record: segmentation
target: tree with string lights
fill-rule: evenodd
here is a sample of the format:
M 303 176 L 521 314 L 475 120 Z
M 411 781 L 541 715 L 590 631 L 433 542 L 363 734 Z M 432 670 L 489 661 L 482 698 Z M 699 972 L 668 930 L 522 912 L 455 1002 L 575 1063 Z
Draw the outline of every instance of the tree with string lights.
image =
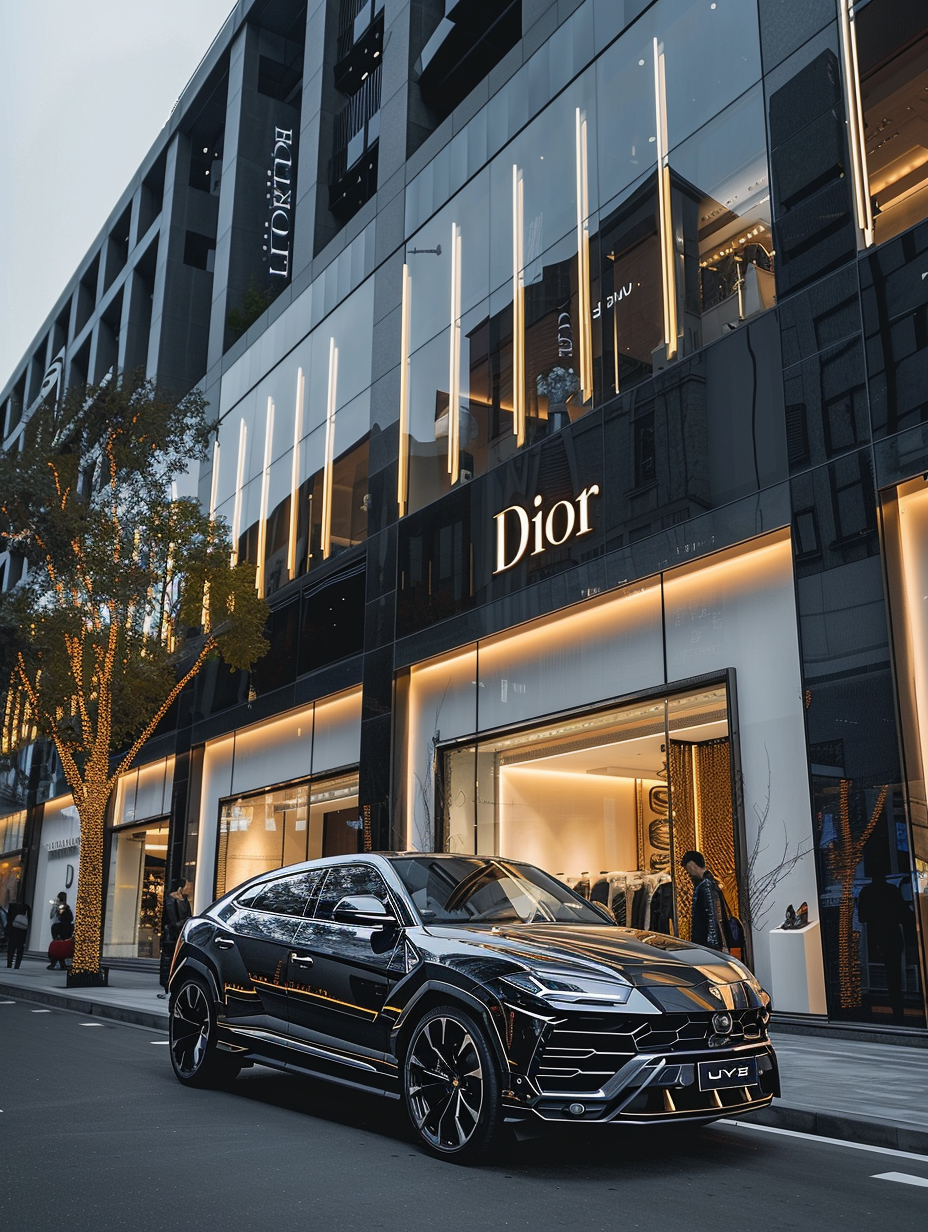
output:
M 33 413 L 23 431 L 20 447 L 0 456 L 0 535 L 24 564 L 22 581 L 0 596 L 0 679 L 8 682 L 2 732 L 3 754 L 42 737 L 54 743 L 80 819 L 81 856 L 76 906 L 72 982 L 102 982 L 103 825 L 116 781 L 131 765 L 181 692 L 211 657 L 219 656 L 232 670 L 250 667 L 265 651 L 266 602 L 256 593 L 254 566 L 236 562 L 225 523 L 209 518 L 194 499 L 176 498 L 176 480 L 205 453 L 212 430 L 202 395 L 195 391 L 178 400 L 139 374 L 124 374 L 101 385 L 70 390 L 56 403 L 50 399 Z

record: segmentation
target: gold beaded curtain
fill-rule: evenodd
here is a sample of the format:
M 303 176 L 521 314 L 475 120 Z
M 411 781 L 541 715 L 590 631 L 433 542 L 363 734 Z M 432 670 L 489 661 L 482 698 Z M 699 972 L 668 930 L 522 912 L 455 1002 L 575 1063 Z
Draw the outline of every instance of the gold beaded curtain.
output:
M 670 741 L 668 764 L 672 806 L 675 863 L 673 871 L 677 898 L 679 936 L 689 937 L 691 930 L 691 905 L 692 887 L 686 874 L 679 866 L 680 855 L 688 849 L 700 850 L 723 891 L 731 912 L 740 915 L 734 848 L 732 794 L 729 739 L 725 738 L 699 744 L 677 741 Z

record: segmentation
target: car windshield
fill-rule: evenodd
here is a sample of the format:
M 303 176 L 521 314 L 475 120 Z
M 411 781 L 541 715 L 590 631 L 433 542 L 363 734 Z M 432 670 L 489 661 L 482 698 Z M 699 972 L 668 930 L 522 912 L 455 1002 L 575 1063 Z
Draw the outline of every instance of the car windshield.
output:
M 399 858 L 392 862 L 425 923 L 522 923 L 557 922 L 609 926 L 609 921 L 593 907 L 561 883 L 533 866 L 467 856 L 438 858 L 423 856 Z

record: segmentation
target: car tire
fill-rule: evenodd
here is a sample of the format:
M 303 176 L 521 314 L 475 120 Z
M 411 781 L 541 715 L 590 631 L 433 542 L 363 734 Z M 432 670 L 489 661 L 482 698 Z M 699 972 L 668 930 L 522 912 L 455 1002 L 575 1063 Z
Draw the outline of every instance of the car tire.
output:
M 473 1162 L 486 1152 L 497 1135 L 502 1119 L 498 1064 L 484 1030 L 468 1012 L 457 1006 L 441 1005 L 427 1012 L 413 1029 L 403 1062 L 403 1093 L 409 1119 L 421 1142 L 436 1157 L 462 1163 Z
M 217 1051 L 217 1025 L 215 1008 L 212 996 L 204 981 L 191 976 L 182 979 L 177 988 L 172 990 L 169 1017 L 169 1050 L 175 1075 L 182 1084 L 195 1087 L 220 1085 L 236 1077 L 241 1067 L 232 1059 Z

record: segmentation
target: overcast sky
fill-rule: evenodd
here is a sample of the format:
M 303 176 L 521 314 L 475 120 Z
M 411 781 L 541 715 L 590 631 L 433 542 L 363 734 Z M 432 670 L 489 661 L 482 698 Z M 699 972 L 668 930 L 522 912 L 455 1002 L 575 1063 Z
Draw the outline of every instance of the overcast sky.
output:
M 233 6 L 233 0 L 0 0 L 0 389 L 6 383 L 169 116 L 171 108 Z

